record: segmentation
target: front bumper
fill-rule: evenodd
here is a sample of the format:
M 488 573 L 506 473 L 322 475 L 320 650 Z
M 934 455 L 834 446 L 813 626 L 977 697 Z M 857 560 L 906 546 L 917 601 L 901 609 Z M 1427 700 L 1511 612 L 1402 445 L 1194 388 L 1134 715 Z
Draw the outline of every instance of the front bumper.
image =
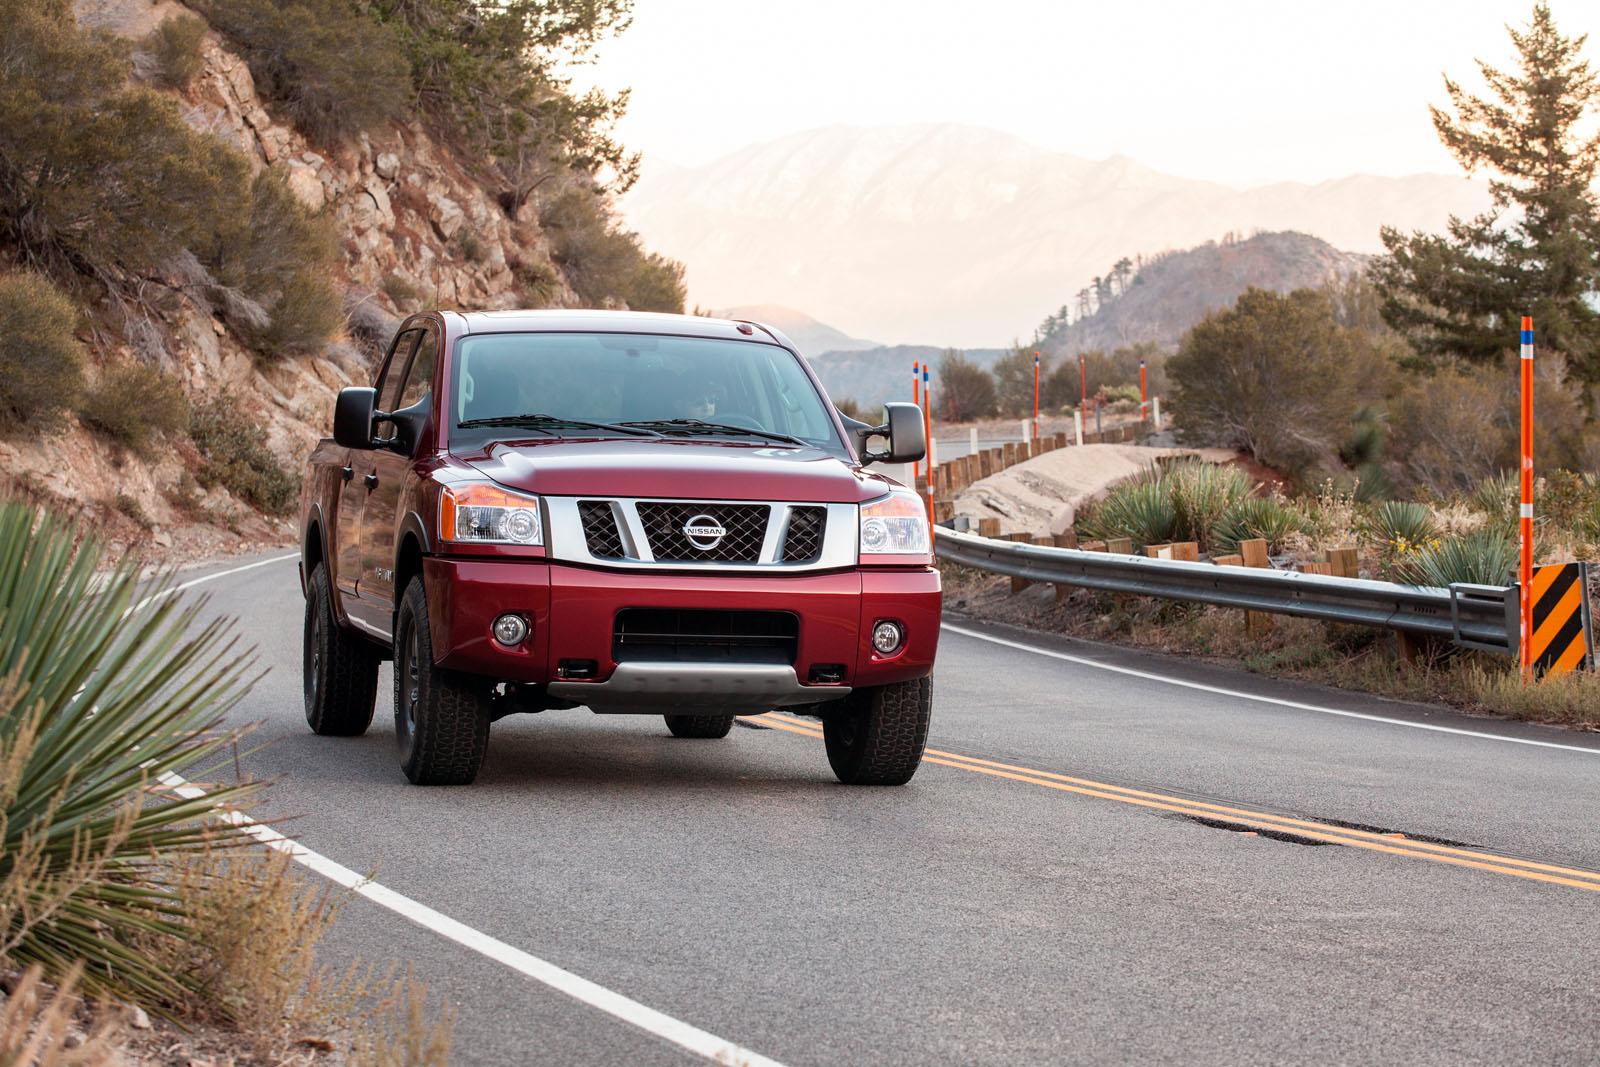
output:
M 504 681 L 543 685 L 551 696 L 608 710 L 653 711 L 737 706 L 755 708 L 814 703 L 844 696 L 852 688 L 881 685 L 926 676 L 932 669 L 938 638 L 941 595 L 939 573 L 928 567 L 858 569 L 817 574 L 759 575 L 599 570 L 550 562 L 428 558 L 423 569 L 436 664 Z M 793 664 L 661 663 L 617 662 L 612 653 L 615 615 L 624 608 L 665 608 L 792 612 L 800 620 Z M 494 618 L 515 611 L 530 622 L 529 636 L 516 648 L 501 647 L 489 634 Z M 886 657 L 870 645 L 871 627 L 882 618 L 900 622 L 907 636 L 901 649 Z M 813 665 L 843 665 L 843 676 L 834 684 L 809 684 Z M 593 661 L 593 678 L 561 678 L 562 662 Z

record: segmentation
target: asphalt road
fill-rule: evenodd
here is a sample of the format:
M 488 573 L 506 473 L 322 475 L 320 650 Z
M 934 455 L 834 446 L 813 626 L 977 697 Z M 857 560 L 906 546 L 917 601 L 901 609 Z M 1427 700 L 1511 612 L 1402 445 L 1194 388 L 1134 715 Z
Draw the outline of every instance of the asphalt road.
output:
M 215 610 L 235 615 L 270 671 L 234 715 L 259 724 L 246 772 L 278 780 L 261 809 L 306 846 L 439 913 L 657 1011 L 783 1064 L 1158 1063 L 1595 1063 L 1599 1055 L 1600 739 L 1493 721 L 953 620 L 941 641 L 929 762 L 904 789 L 857 789 L 835 784 L 812 725 L 780 715 L 750 719 L 723 741 L 673 740 L 658 718 L 599 717 L 580 710 L 501 720 L 477 784 L 452 790 L 409 787 L 394 762 L 387 666 L 375 726 L 364 739 L 317 739 L 304 726 L 300 686 L 301 594 L 289 560 L 204 583 Z M 330 960 L 409 961 L 432 991 L 457 1005 L 456 1064 L 676 1064 L 706 1060 L 361 898 L 347 904 L 327 944 Z

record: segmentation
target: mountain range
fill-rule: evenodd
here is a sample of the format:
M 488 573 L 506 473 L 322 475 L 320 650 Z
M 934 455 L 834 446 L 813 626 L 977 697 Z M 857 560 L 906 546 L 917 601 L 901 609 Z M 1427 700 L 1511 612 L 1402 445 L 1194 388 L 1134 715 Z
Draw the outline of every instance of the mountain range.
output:
M 1377 252 L 1379 225 L 1441 231 L 1448 216 L 1474 214 L 1488 203 L 1483 185 L 1443 174 L 1390 178 L 1358 174 L 1313 185 L 1286 182 L 1245 189 L 1159 173 L 1121 155 L 1097 161 L 1041 149 L 1013 136 L 984 128 L 946 124 L 881 127 L 831 126 L 756 144 L 695 168 L 652 163 L 622 204 L 627 220 L 653 248 L 687 263 L 691 300 L 714 307 L 774 303 L 800 308 L 848 334 L 899 342 L 992 346 L 1030 337 L 1039 322 L 1122 257 L 1152 254 L 1261 230 L 1300 230 L 1353 253 Z

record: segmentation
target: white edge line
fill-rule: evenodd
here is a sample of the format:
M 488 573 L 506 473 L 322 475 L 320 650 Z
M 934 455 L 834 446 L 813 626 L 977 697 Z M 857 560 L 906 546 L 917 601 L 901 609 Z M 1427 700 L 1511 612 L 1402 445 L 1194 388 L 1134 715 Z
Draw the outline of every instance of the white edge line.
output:
M 361 875 L 233 809 L 218 808 L 219 817 L 247 835 L 283 853 L 315 873 L 423 927 L 568 996 L 706 1059 L 733 1067 L 784 1067 L 778 1062 L 663 1013 L 468 926 L 436 910 Z M 191 580 L 146 599 L 134 609 L 139 610 L 149 602 L 213 580 L 298 557 L 298 553 L 258 561 Z M 204 799 L 206 791 L 169 772 L 159 780 L 185 799 Z
M 144 598 L 129 609 L 130 613 L 141 611 L 150 604 L 177 594 L 204 583 L 272 564 L 299 558 L 299 553 L 295 552 L 252 562 L 210 574 L 201 576 L 160 591 Z
M 1194 682 L 1107 663 L 990 635 L 942 621 L 943 629 L 968 637 L 1096 669 L 1203 692 L 1323 714 L 1415 729 L 1522 745 L 1583 753 L 1592 756 L 1600 756 L 1600 749 L 1589 747 L 1514 737 L 1468 729 L 1423 723 L 1315 705 Z

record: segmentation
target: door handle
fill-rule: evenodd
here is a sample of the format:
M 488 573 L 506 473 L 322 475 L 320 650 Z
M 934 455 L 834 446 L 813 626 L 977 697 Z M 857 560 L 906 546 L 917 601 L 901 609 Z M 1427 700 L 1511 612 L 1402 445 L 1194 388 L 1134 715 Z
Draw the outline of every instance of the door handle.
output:
M 347 465 L 341 468 L 342 480 L 347 483 L 353 478 L 353 466 Z
M 366 485 L 369 489 L 373 489 L 377 487 L 379 483 L 379 479 L 376 473 L 373 472 L 366 475 L 364 480 Z

